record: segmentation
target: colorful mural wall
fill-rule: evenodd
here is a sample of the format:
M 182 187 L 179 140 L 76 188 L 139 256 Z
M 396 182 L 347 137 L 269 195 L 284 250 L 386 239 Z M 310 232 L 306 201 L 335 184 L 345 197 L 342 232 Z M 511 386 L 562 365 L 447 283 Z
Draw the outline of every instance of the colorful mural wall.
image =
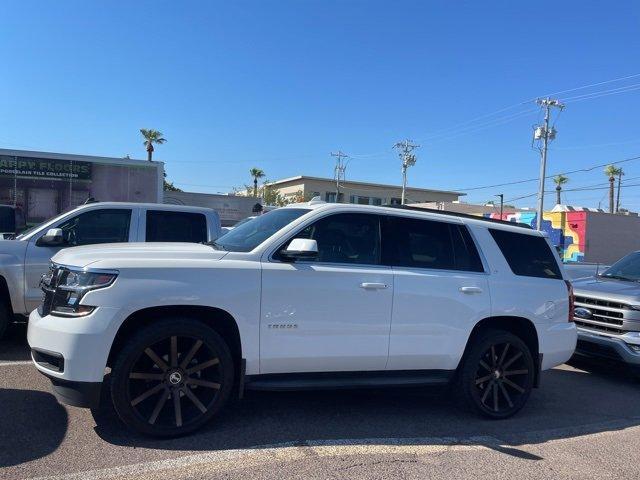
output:
M 561 259 L 566 262 L 584 261 L 585 249 L 587 212 L 583 211 L 571 211 L 569 212 L 544 212 L 542 226 L 544 231 L 547 232 L 551 241 L 558 249 Z M 513 222 L 522 223 L 529 225 L 534 229 L 536 225 L 536 212 L 519 212 L 515 213 L 503 213 L 502 220 Z M 500 219 L 500 213 L 492 213 L 483 215 L 489 218 Z

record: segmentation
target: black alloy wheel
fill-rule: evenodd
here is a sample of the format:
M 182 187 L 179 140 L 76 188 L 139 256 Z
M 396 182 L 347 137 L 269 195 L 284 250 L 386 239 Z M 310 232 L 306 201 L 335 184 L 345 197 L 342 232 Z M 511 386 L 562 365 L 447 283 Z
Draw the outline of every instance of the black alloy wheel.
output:
M 488 332 L 477 341 L 465 359 L 460 376 L 462 395 L 472 409 L 485 416 L 497 419 L 510 417 L 520 410 L 525 404 L 533 387 L 535 375 L 535 368 L 531 352 L 525 343 L 519 337 L 507 332 L 494 330 Z
M 233 364 L 229 350 L 222 338 L 213 330 L 195 320 L 181 319 L 154 323 L 137 333 L 119 354 L 112 371 L 113 380 L 111 386 L 112 399 L 117 413 L 126 425 L 145 434 L 156 436 L 179 436 L 190 432 L 205 424 L 226 402 L 233 384 Z

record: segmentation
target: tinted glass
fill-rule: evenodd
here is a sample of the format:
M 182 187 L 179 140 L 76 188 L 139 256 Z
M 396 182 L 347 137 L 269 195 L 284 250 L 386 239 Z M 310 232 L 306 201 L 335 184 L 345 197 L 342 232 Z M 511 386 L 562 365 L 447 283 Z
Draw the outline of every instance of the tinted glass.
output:
M 380 227 L 378 215 L 343 213 L 328 216 L 312 224 L 297 234 L 292 238 L 316 239 L 318 246 L 318 256 L 310 260 L 327 263 L 365 264 L 370 265 L 380 264 L 380 238 L 379 233 Z
M 516 233 L 508 231 L 489 229 L 490 232 L 508 263 L 513 273 L 517 275 L 545 278 L 562 278 L 561 272 L 551 249 L 544 238 L 538 236 Z
M 147 211 L 146 222 L 146 242 L 185 242 L 198 243 L 207 241 L 207 231 L 206 218 L 204 214 L 188 212 L 168 211 L 157 211 L 152 210 Z
M 449 223 L 426 220 L 398 217 L 388 217 L 384 237 L 384 263 L 394 266 L 437 269 L 455 269 L 455 260 Z
M 284 227 L 298 218 L 310 211 L 309 209 L 287 208 L 281 208 L 256 217 L 245 223 L 236 227 L 227 233 L 218 238 L 212 245 L 217 248 L 229 251 L 246 252 L 250 251 Z
M 466 226 L 462 225 L 450 225 L 454 250 L 455 269 L 459 270 L 475 272 L 482 272 L 484 269 L 476 246 Z
M 602 277 L 612 278 L 637 282 L 640 281 L 640 252 L 634 252 L 624 257 L 615 263 L 601 274 Z
M 59 226 L 63 231 L 63 235 L 67 244 L 73 246 L 103 243 L 110 243 L 127 242 L 129 239 L 129 233 L 131 210 L 127 209 L 107 209 L 103 210 L 93 210 L 78 215 L 68 220 Z

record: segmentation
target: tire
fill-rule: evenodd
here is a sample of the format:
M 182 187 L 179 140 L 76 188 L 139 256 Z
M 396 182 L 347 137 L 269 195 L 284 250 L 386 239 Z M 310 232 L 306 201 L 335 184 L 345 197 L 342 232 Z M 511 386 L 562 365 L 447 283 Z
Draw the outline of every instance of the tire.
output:
M 111 373 L 110 393 L 115 410 L 122 421 L 131 429 L 146 435 L 157 437 L 177 437 L 193 432 L 207 423 L 219 412 L 228 399 L 232 390 L 234 378 L 234 365 L 229 349 L 224 340 L 212 329 L 197 320 L 186 318 L 166 318 L 157 321 L 135 333 L 117 355 Z
M 524 407 L 534 385 L 535 373 L 535 366 L 532 355 L 527 345 L 518 336 L 502 330 L 487 330 L 478 336 L 464 358 L 458 372 L 455 388 L 455 392 L 465 407 L 478 414 L 493 419 L 504 419 L 512 416 Z
M 0 339 L 2 339 L 5 334 L 10 323 L 14 322 L 13 321 L 11 310 L 8 305 L 8 299 L 0 299 Z

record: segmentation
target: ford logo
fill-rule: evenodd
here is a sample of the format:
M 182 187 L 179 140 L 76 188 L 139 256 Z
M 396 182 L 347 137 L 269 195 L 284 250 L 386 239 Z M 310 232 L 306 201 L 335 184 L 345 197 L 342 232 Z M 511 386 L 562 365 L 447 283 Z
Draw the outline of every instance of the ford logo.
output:
M 591 319 L 593 314 L 592 311 L 586 308 L 580 307 L 579 307 L 575 309 L 574 313 L 576 317 L 584 319 Z

